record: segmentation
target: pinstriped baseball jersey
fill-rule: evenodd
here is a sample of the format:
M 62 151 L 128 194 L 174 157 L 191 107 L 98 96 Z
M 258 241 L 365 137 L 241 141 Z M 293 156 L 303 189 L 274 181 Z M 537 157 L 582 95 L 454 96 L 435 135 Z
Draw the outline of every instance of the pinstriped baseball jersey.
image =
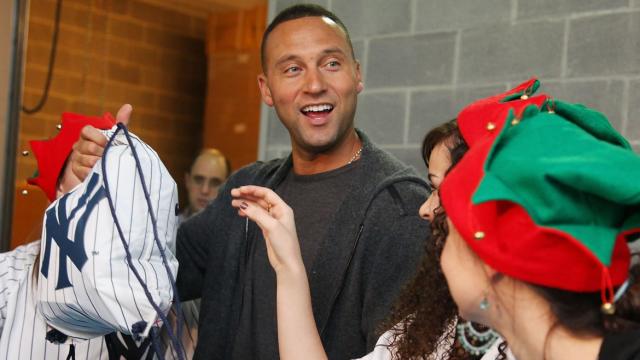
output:
M 45 215 L 41 248 L 41 269 L 38 284 L 37 303 L 38 309 L 48 323 L 67 335 L 78 338 L 91 338 L 117 331 L 122 333 L 146 336 L 158 317 L 148 295 L 164 314 L 169 311 L 173 295 L 167 272 L 162 262 L 150 214 L 151 210 L 157 221 L 158 240 L 166 255 L 171 276 L 177 273 L 177 262 L 173 254 L 177 224 L 176 206 L 178 188 L 155 152 L 147 145 L 131 134 L 140 163 L 144 184 L 136 168 L 136 161 L 123 135 L 119 134 L 103 158 L 99 160 L 83 183 L 51 204 Z M 151 206 L 150 210 L 142 187 L 148 189 Z M 107 198 L 109 194 L 115 211 L 115 220 Z M 124 238 L 120 238 L 120 232 L 114 223 L 117 218 Z M 114 133 L 112 129 L 104 132 L 109 137 Z M 141 278 L 137 278 L 132 268 L 136 269 Z M 132 260 L 127 260 L 127 247 Z
M 50 329 L 44 319 L 36 310 L 34 295 L 36 287 L 34 283 L 33 270 L 34 262 L 40 249 L 40 241 L 18 247 L 13 251 L 0 254 L 0 359 L 33 359 L 54 360 L 67 358 L 70 348 L 69 344 L 58 345 L 50 342 L 45 339 L 46 334 Z M 102 336 L 89 340 L 74 339 L 76 359 L 108 359 L 107 349 Z

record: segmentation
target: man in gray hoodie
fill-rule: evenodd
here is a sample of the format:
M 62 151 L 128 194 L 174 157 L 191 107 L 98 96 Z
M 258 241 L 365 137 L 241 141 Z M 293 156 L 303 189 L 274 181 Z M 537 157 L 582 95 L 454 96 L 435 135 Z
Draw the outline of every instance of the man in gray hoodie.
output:
M 180 299 L 202 298 L 199 337 L 195 358 L 246 359 L 278 359 L 276 312 L 275 275 L 268 262 L 264 238 L 256 225 L 239 216 L 231 205 L 230 189 L 249 184 L 265 186 L 273 189 L 294 209 L 301 249 L 310 284 L 314 315 L 327 353 L 331 359 L 357 358 L 371 351 L 381 332 L 380 321 L 384 320 L 404 283 L 414 274 L 429 236 L 428 223 L 418 217 L 418 208 L 427 196 L 426 184 L 408 167 L 370 142 L 364 133 L 354 128 L 357 96 L 363 88 L 359 64 L 356 60 L 346 27 L 334 14 L 317 5 L 296 5 L 282 11 L 266 29 L 262 43 L 262 73 L 258 79 L 263 101 L 274 108 L 291 137 L 292 152 L 287 158 L 251 164 L 231 176 L 215 201 L 203 211 L 183 224 L 178 232 L 177 255 L 180 264 L 177 280 Z M 82 177 L 94 157 L 101 154 L 101 143 L 87 127 L 71 158 L 74 173 Z

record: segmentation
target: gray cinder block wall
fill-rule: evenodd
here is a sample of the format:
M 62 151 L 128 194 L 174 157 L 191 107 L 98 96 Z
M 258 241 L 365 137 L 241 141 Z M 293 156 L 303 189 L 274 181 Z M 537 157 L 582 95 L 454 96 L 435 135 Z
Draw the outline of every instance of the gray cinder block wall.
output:
M 425 170 L 419 152 L 422 137 L 431 127 L 454 117 L 465 104 L 473 100 L 512 87 L 534 75 L 539 77 L 543 85 L 540 90 L 564 100 L 582 103 L 605 113 L 615 127 L 633 143 L 636 151 L 640 151 L 640 0 L 314 0 L 336 13 L 349 28 L 356 54 L 362 65 L 366 89 L 359 98 L 356 126 L 365 130 L 374 141 L 424 174 Z M 260 158 L 267 159 L 286 155 L 290 150 L 288 134 L 271 109 L 264 109 Z M 270 16 L 296 2 L 289 0 L 270 0 Z

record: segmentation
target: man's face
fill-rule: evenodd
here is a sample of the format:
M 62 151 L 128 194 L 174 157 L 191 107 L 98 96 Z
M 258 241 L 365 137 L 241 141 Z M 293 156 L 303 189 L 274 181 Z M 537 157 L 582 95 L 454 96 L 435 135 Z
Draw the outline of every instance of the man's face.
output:
M 198 157 L 193 166 L 190 173 L 185 174 L 185 182 L 188 193 L 189 201 L 189 206 L 192 212 L 197 212 L 202 210 L 212 201 L 217 197 L 220 185 L 226 180 L 227 174 L 226 166 L 224 162 L 221 158 L 204 155 Z
M 356 109 L 357 94 L 363 89 L 359 65 L 353 58 L 350 46 L 343 31 L 328 18 L 316 17 L 306 17 L 284 22 L 276 27 L 270 34 L 265 47 L 265 73 L 260 75 L 258 79 L 263 101 L 270 106 L 274 106 L 280 119 L 289 132 L 292 140 L 292 146 L 314 153 L 324 152 L 331 149 L 342 140 L 352 127 Z

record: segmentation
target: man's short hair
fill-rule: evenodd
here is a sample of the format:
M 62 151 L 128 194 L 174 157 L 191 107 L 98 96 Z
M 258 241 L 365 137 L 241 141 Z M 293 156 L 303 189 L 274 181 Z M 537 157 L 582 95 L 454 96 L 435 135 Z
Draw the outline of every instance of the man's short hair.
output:
M 201 150 L 199 154 L 192 160 L 188 173 L 191 174 L 191 173 L 196 162 L 200 157 L 204 155 L 215 158 L 221 159 L 224 161 L 226 173 L 226 177 L 229 177 L 231 175 L 232 167 L 230 161 L 220 150 L 213 148 L 206 148 Z
M 265 62 L 266 60 L 265 49 L 268 38 L 271 32 L 279 25 L 284 22 L 306 17 L 326 17 L 334 22 L 343 30 L 350 48 L 352 56 L 355 60 L 355 55 L 348 30 L 344 24 L 335 14 L 321 6 L 314 4 L 297 4 L 286 8 L 277 15 L 267 27 L 263 35 L 261 45 L 261 62 L 262 68 L 265 73 L 266 66 Z

